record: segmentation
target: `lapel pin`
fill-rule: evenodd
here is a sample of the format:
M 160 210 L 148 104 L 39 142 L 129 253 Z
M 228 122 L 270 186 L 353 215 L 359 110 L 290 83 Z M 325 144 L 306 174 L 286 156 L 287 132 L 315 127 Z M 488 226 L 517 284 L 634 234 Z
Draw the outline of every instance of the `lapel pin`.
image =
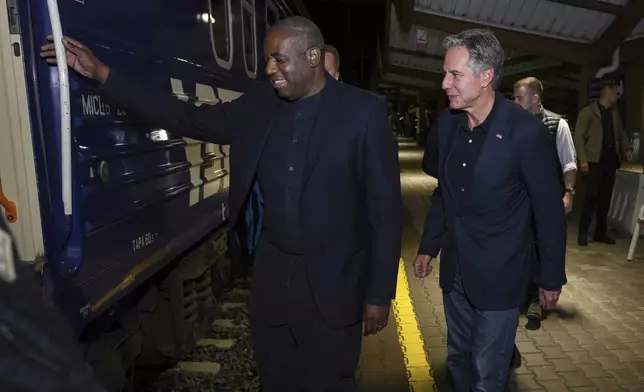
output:
M 498 139 L 502 139 L 502 135 L 500 134 L 496 134 L 496 136 Z

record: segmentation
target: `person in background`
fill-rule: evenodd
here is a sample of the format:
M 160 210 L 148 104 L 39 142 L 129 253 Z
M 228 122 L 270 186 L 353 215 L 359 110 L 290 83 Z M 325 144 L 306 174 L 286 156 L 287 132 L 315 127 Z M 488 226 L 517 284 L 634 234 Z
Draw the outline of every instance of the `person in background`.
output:
M 562 116 L 545 109 L 542 104 L 543 85 L 536 77 L 527 77 L 516 82 L 514 86 L 514 101 L 527 111 L 535 115 L 543 122 L 553 148 L 557 152 L 559 167 L 563 176 L 563 201 L 565 213 L 569 214 L 573 207 L 573 197 L 575 193 L 575 187 L 577 169 L 576 154 L 571 132 L 567 122 Z M 543 316 L 543 312 L 540 302 L 538 280 L 538 256 L 535 260 L 534 277 L 528 287 L 528 308 L 525 314 L 528 320 L 527 329 L 539 329 Z M 521 363 L 520 353 L 515 343 L 512 361 L 512 367 L 520 367 Z
M 545 126 L 551 143 L 558 156 L 558 161 L 563 177 L 564 185 L 563 194 L 563 202 L 566 215 L 572 210 L 575 191 L 574 186 L 576 181 L 577 165 L 577 160 L 575 148 L 570 129 L 567 122 L 559 115 L 543 108 L 542 102 L 543 86 L 537 78 L 529 77 L 517 81 L 514 86 L 514 101 L 527 111 L 537 116 Z M 535 280 L 530 285 L 528 290 L 530 302 L 526 315 L 528 319 L 537 322 L 542 321 L 542 310 L 539 303 L 538 276 L 535 276 Z
M 632 161 L 632 149 L 628 135 L 623 126 L 622 120 L 615 105 L 619 98 L 619 85 L 611 82 L 603 86 L 600 92 L 599 100 L 587 106 L 580 111 L 576 122 L 574 139 L 582 173 L 585 173 L 587 187 L 579 222 L 578 235 L 578 245 L 583 246 L 588 246 L 588 233 L 593 214 L 597 217 L 594 235 L 594 241 L 609 244 L 615 244 L 615 239 L 607 234 L 607 219 L 617 170 L 620 166 L 620 153 L 625 153 L 628 162 Z
M 504 391 L 509 371 L 515 337 L 519 314 L 532 273 L 532 266 L 536 235 L 541 256 L 540 293 L 543 308 L 554 308 L 565 282 L 565 252 L 566 228 L 559 171 L 556 154 L 540 121 L 497 92 L 504 55 L 502 47 L 492 32 L 478 29 L 465 31 L 445 39 L 444 79 L 442 84 L 450 103 L 450 109 L 435 121 L 437 165 L 429 155 L 425 172 L 437 171 L 438 183 L 426 221 L 414 266 L 416 277 L 427 277 L 431 271 L 431 260 L 441 252 L 440 280 L 448 330 L 448 369 L 456 391 Z
M 81 74 L 102 84 L 105 94 L 120 106 L 179 136 L 231 146 L 230 214 L 228 219 L 231 235 L 243 239 L 260 230 L 258 242 L 252 244 L 254 251 L 250 306 L 252 344 L 263 392 L 318 391 L 357 391 L 355 376 L 361 350 L 362 336 L 378 333 L 388 324 L 391 301 L 395 296 L 402 237 L 402 198 L 396 141 L 391 135 L 385 100 L 374 94 L 337 81 L 324 69 L 324 39 L 318 27 L 307 18 L 296 16 L 279 20 L 268 32 L 264 42 L 266 80 L 233 101 L 216 105 L 197 106 L 177 99 L 168 91 L 144 85 L 139 78 L 122 69 L 113 69 L 103 63 L 82 43 L 64 37 L 68 65 Z M 255 201 L 263 206 L 261 219 L 248 223 L 243 218 Z M 41 56 L 50 63 L 56 63 L 55 46 L 50 42 L 41 48 Z
M 577 158 L 573 138 L 567 121 L 560 115 L 545 109 L 542 104 L 543 85 L 537 78 L 529 77 L 517 81 L 514 86 L 514 101 L 522 107 L 538 117 L 544 124 L 548 133 L 549 138 L 553 146 L 556 150 L 563 175 L 565 189 L 563 198 L 565 213 L 570 213 L 573 207 L 573 197 L 575 193 L 574 186 L 576 181 L 577 167 Z
M 334 46 L 330 45 L 325 45 L 324 52 L 324 67 L 327 72 L 337 80 L 339 80 L 340 76 L 339 68 L 340 66 L 340 58 L 339 54 L 337 50 Z

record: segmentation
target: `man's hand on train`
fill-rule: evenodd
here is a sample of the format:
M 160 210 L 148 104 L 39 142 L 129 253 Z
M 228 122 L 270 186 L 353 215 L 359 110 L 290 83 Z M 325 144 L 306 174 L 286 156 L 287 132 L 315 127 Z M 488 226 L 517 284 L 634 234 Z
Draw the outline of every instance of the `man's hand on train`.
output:
M 427 255 L 422 255 L 418 254 L 416 258 L 414 265 L 414 272 L 417 278 L 424 278 L 428 276 L 432 272 L 431 257 Z
M 364 327 L 363 336 L 365 336 L 378 333 L 381 330 L 387 325 L 389 316 L 390 306 L 388 305 L 383 306 L 366 304 L 365 306 L 364 319 Z
M 110 71 L 109 67 L 100 61 L 92 52 L 92 51 L 80 42 L 68 37 L 63 37 L 62 42 L 66 49 L 66 55 L 68 66 L 80 74 L 90 79 L 96 80 L 102 84 L 106 81 Z M 55 48 L 53 41 L 53 36 L 47 36 L 47 43 L 41 47 L 41 57 L 51 64 L 57 64 Z

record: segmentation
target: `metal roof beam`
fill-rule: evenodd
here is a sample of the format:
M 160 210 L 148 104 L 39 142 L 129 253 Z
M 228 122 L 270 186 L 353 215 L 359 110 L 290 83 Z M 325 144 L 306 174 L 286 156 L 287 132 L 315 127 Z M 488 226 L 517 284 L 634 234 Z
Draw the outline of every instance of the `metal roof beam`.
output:
M 442 74 L 425 71 L 406 67 L 391 65 L 384 65 L 382 71 L 383 74 L 388 73 L 396 74 L 410 78 L 414 78 L 437 83 L 442 83 L 443 78 Z
M 547 67 L 505 76 L 503 76 L 501 85 L 504 87 L 511 87 L 518 80 L 528 77 L 535 77 L 542 81 L 542 83 L 547 84 L 551 82 L 559 84 L 563 88 L 577 88 L 579 83 L 575 81 L 562 79 L 562 75 L 570 73 L 579 73 L 581 72 L 578 66 L 565 64 L 553 67 Z M 440 86 L 442 82 L 443 78 L 442 74 L 407 67 L 392 65 L 386 65 L 381 69 L 379 83 L 385 83 L 382 77 L 386 74 L 393 74 L 416 79 L 433 82 Z M 430 87 L 422 86 L 418 86 L 418 88 L 428 89 Z M 386 83 L 400 83 L 402 82 L 386 81 Z
M 555 3 L 571 6 L 604 13 L 608 14 L 617 15 L 624 13 L 624 6 L 622 6 L 604 1 L 594 0 L 545 0 L 550 2 Z
M 438 30 L 449 34 L 453 34 L 461 32 L 465 30 L 476 28 L 485 28 L 494 32 L 496 36 L 503 45 L 536 55 L 547 58 L 555 59 L 564 62 L 581 65 L 586 63 L 589 57 L 592 46 L 587 44 L 571 42 L 559 39 L 540 36 L 522 32 L 454 19 L 446 17 L 415 11 L 412 16 L 412 23 L 425 28 Z M 631 0 L 634 1 L 642 1 L 644 4 L 644 0 Z
M 546 84 L 551 80 L 560 78 L 560 75 L 576 71 L 580 73 L 579 67 L 568 65 L 561 65 L 556 67 L 542 68 L 530 71 L 523 72 L 503 77 L 501 83 L 503 87 L 512 87 L 516 81 L 520 80 L 527 77 L 534 77 L 538 79 L 543 83 Z M 574 82 L 570 82 L 566 85 L 570 87 L 574 84 L 574 88 L 578 88 L 578 84 Z
M 399 48 L 393 47 L 389 47 L 387 52 L 393 53 L 397 53 L 416 57 L 426 59 L 443 61 L 445 57 L 440 55 L 423 52 L 406 49 Z
M 443 61 L 445 56 L 423 52 L 393 47 L 389 47 L 388 50 L 389 52 L 412 56 L 420 58 L 432 60 L 438 60 Z M 504 66 L 508 66 L 518 64 L 536 59 L 538 57 L 534 55 L 525 54 L 527 55 L 521 55 L 508 60 L 504 61 Z
M 411 90 L 421 93 L 430 94 L 444 94 L 443 90 L 419 86 L 400 82 L 396 81 L 392 81 L 380 80 L 377 85 L 377 88 L 383 87 L 387 87 L 387 85 L 404 89 Z
M 644 16 L 644 0 L 631 0 L 623 7 L 625 12 L 614 19 L 614 20 L 603 34 L 598 38 L 594 44 L 596 48 L 588 59 L 589 63 L 600 64 L 606 61 L 609 61 L 613 53 L 629 36 Z

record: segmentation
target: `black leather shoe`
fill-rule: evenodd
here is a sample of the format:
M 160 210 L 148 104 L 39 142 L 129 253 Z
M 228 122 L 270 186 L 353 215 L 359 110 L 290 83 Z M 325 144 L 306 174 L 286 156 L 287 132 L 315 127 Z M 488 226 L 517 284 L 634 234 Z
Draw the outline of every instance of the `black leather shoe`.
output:
M 615 244 L 616 244 L 616 240 L 610 236 L 608 235 L 601 235 L 599 236 L 595 236 L 594 238 L 594 242 L 599 242 L 612 245 Z
M 581 246 L 588 246 L 588 238 L 587 231 L 585 230 L 579 230 L 578 237 L 578 245 Z

